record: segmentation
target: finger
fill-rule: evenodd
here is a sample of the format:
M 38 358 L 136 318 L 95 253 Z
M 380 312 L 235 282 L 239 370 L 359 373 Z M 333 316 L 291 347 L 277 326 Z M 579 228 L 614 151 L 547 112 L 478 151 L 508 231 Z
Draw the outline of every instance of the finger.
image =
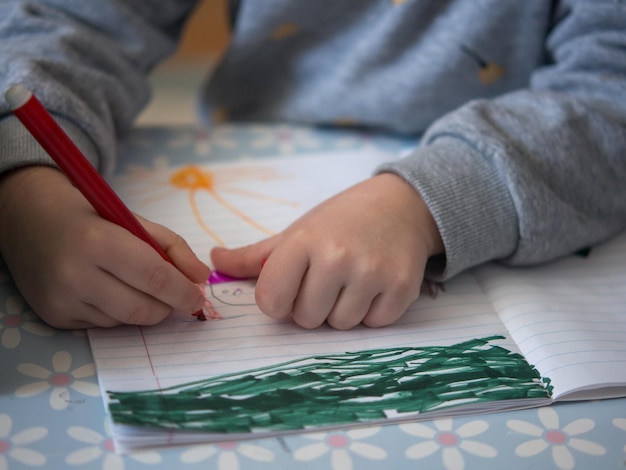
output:
M 115 241 L 105 240 L 102 248 L 107 255 L 101 262 L 101 268 L 123 283 L 167 305 L 172 309 L 184 312 L 194 312 L 201 308 L 204 303 L 204 299 L 196 285 L 192 282 L 173 265 L 164 260 L 152 247 L 137 238 L 126 235 L 110 237 Z
M 67 330 L 75 330 L 97 328 L 108 328 L 121 325 L 119 322 L 113 322 L 110 324 L 102 323 L 104 324 L 95 324 L 90 322 L 86 322 L 81 320 L 76 320 L 72 319 L 64 322 L 62 326 L 51 324 L 50 325 L 56 328 Z
M 83 303 L 82 307 L 81 320 L 71 320 L 72 326 L 66 327 L 67 328 L 73 329 L 82 328 L 80 329 L 97 327 L 102 328 L 108 328 L 121 325 L 123 322 L 106 314 L 93 305 Z
M 211 250 L 211 259 L 216 270 L 229 275 L 240 278 L 257 277 L 261 271 L 264 262 L 269 256 L 278 242 L 278 237 L 276 236 L 248 246 L 233 249 L 229 249 L 222 247 L 216 247 Z
M 400 296 L 389 293 L 379 295 L 375 298 L 366 314 L 362 320 L 363 324 L 369 327 L 375 328 L 387 326 L 397 321 L 407 310 L 413 301 L 417 299 L 417 295 L 414 297 Z
M 373 327 L 379 327 L 386 326 L 394 322 L 404 314 L 411 304 L 419 297 L 422 281 L 422 277 L 421 273 L 416 274 L 409 270 L 403 270 L 398 268 L 393 271 L 397 274 L 393 283 L 381 289 L 382 294 L 373 302 L 363 321 L 366 326 Z M 401 271 L 404 275 L 400 275 Z
M 121 322 L 110 317 L 94 306 L 79 300 L 75 302 L 68 302 L 66 298 L 57 299 L 46 303 L 37 309 L 38 315 L 47 323 L 56 328 L 63 329 L 84 329 L 96 327 L 102 327 L 106 328 L 120 325 Z
M 309 267 L 309 255 L 303 250 L 291 249 L 283 244 L 274 250 L 268 258 L 262 269 L 257 281 L 255 295 L 256 302 L 261 311 L 272 318 L 281 319 L 290 317 L 294 309 L 294 304 L 301 286 L 302 281 Z
M 187 243 L 181 236 L 161 225 L 149 221 L 139 216 L 138 217 L 140 221 L 169 256 L 175 265 L 187 278 L 196 283 L 201 283 L 206 281 L 210 274 L 210 269 L 196 256 Z
M 160 322 L 171 313 L 172 307 L 156 298 L 141 291 L 121 281 L 116 277 L 104 271 L 99 270 L 91 275 L 83 276 L 80 283 L 84 284 L 84 288 L 78 283 L 78 288 L 83 302 L 81 319 L 92 322 L 97 322 L 98 326 L 108 322 L 115 322 L 133 325 L 152 325 Z M 88 288 L 96 284 L 98 289 Z M 110 317 L 109 321 L 100 316 Z
M 334 306 L 327 318 L 327 323 L 334 328 L 340 330 L 347 330 L 359 325 L 370 310 L 372 303 L 377 295 L 376 291 L 361 287 L 357 288 L 353 285 L 348 285 L 343 289 Z
M 305 328 L 316 328 L 324 323 L 337 302 L 343 288 L 344 282 L 342 277 L 333 276 L 317 263 L 310 266 L 305 275 L 294 303 L 293 312 L 292 316 L 295 323 Z

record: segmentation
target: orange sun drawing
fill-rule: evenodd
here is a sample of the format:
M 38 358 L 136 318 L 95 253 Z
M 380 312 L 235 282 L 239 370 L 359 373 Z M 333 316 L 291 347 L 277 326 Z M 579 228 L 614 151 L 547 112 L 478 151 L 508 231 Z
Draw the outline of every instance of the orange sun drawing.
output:
M 135 167 L 130 171 L 132 179 L 152 180 L 160 186 L 158 193 L 151 195 L 146 191 L 141 198 L 143 204 L 148 204 L 168 195 L 163 193 L 164 183 L 173 190 L 182 190 L 187 192 L 188 200 L 194 217 L 201 229 L 211 237 L 218 246 L 225 246 L 224 242 L 203 218 L 196 197 L 199 192 L 206 193 L 218 204 L 254 229 L 271 236 L 275 233 L 264 226 L 251 215 L 247 214 L 230 203 L 224 195 L 229 193 L 291 207 L 298 207 L 298 203 L 293 201 L 269 196 L 242 188 L 246 182 L 261 182 L 281 180 L 290 177 L 268 167 L 244 166 L 233 168 L 219 168 L 211 169 L 194 165 L 189 165 L 178 169 L 164 168 L 158 168 L 154 170 L 148 170 Z

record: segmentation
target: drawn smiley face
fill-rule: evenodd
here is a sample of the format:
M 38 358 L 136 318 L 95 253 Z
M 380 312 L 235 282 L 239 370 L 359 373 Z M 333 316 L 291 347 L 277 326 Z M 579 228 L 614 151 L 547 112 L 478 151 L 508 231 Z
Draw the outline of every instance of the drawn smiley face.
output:
M 209 284 L 208 288 L 206 292 L 207 296 L 216 303 L 220 303 L 224 305 L 233 306 L 252 306 L 256 305 L 255 300 L 255 286 L 256 284 L 254 280 L 243 280 L 241 281 L 235 281 L 216 284 Z

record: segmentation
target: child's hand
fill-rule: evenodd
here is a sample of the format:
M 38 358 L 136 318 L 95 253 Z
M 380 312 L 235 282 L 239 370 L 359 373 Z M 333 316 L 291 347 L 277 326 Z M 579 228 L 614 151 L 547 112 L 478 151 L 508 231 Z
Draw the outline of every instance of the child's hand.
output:
M 325 322 L 338 329 L 348 329 L 362 323 L 374 327 L 384 326 L 395 322 L 419 295 L 428 256 L 443 252 L 443 245 L 436 225 L 428 209 L 417 192 L 399 177 L 391 174 L 382 174 L 365 181 L 326 201 L 309 212 L 280 234 L 250 246 L 231 250 L 216 247 L 211 254 L 216 269 L 227 274 L 240 277 L 258 276 L 255 300 L 263 312 L 276 319 L 291 317 L 298 324 L 307 328 L 315 328 Z
M 78 328 L 124 324 L 148 325 L 160 322 L 173 310 L 192 312 L 202 307 L 203 299 L 195 283 L 204 282 L 210 273 L 208 267 L 199 261 L 182 239 L 164 227 L 141 220 L 146 228 L 173 260 L 177 268 L 167 262 L 151 247 L 124 229 L 101 218 L 84 198 L 57 169 L 45 167 L 28 167 L 3 176 L 0 180 L 0 250 L 19 289 L 28 303 L 47 323 L 60 328 Z

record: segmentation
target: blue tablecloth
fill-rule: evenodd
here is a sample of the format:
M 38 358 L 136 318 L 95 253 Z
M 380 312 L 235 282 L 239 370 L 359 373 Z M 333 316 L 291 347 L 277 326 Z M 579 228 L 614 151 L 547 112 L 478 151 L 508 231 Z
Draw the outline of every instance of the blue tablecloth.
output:
M 291 436 L 277 439 L 266 439 L 154 450 L 124 456 L 115 454 L 87 337 L 85 331 L 58 331 L 42 323 L 25 303 L 0 259 L 0 469 L 64 468 L 123 469 L 163 468 L 190 469 L 330 468 L 335 469 L 401 468 L 560 469 L 616 469 L 626 467 L 626 399 L 561 404 L 544 408 L 466 417 Z M 287 126 L 247 125 L 218 127 L 213 133 L 195 129 L 138 129 L 124 146 L 117 172 L 124 172 L 127 164 L 152 165 L 156 158 L 193 160 L 272 156 L 278 154 L 378 148 L 401 152 L 411 148 L 413 141 L 361 132 Z

